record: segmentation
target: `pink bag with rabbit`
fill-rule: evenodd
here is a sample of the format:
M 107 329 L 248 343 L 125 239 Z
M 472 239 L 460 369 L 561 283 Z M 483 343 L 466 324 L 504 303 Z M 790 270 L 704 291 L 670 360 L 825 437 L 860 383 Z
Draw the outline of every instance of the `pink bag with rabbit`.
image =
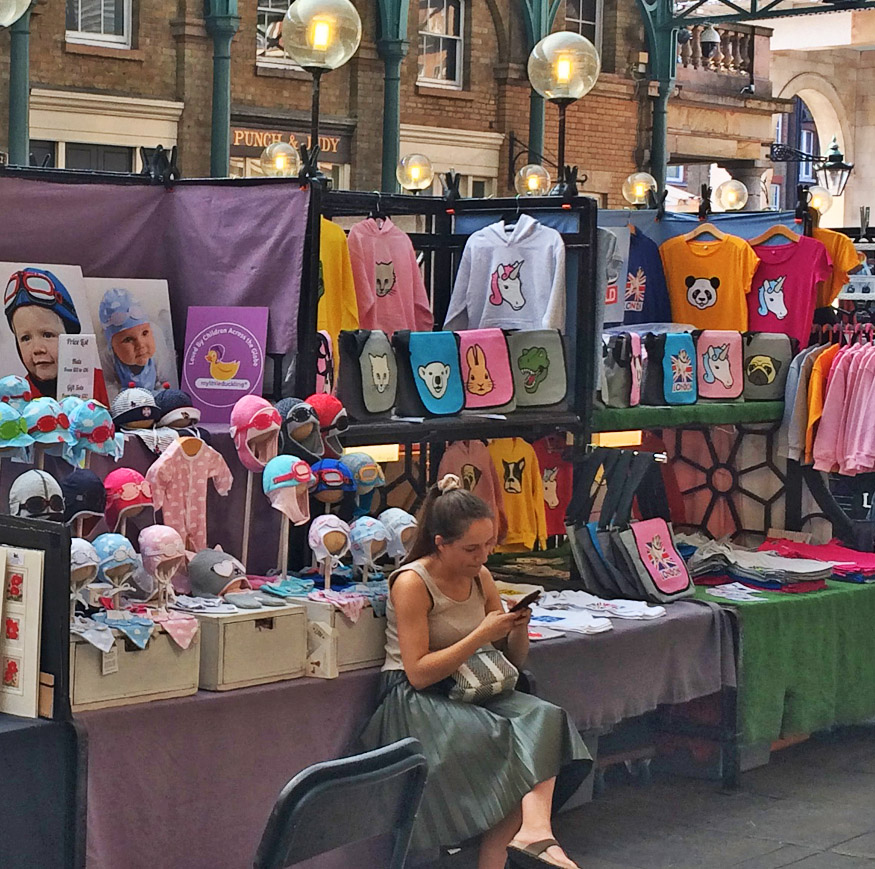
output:
M 507 412 L 515 409 L 514 386 L 506 337 L 500 328 L 458 331 L 461 368 L 465 399 L 465 410 L 476 411 Z

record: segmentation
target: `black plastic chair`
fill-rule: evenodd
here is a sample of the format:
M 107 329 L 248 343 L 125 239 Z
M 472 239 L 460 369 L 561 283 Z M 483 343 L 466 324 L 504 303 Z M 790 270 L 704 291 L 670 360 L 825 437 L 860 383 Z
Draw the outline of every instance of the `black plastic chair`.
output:
M 415 817 L 419 808 L 427 774 L 427 763 L 417 739 L 407 738 L 385 747 L 350 757 L 314 764 L 296 775 L 282 790 L 275 804 L 259 845 L 254 864 L 255 869 L 284 869 L 319 855 L 353 843 L 388 834 L 393 838 L 392 855 L 385 869 L 404 869 Z

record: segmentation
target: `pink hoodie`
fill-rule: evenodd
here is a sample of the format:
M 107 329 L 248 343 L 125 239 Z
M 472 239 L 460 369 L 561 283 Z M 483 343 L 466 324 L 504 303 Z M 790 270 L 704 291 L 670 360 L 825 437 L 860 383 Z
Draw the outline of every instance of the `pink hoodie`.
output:
M 423 279 L 410 238 L 387 218 L 382 221 L 368 219 L 353 226 L 349 232 L 348 243 L 358 308 L 360 329 L 381 329 L 390 336 L 397 330 L 431 331 L 433 327 L 433 316 Z

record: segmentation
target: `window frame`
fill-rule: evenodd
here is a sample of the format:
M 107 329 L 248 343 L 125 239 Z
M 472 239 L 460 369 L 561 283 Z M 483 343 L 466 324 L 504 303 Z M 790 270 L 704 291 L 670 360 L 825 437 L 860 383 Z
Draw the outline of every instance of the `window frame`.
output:
M 466 33 L 467 0 L 458 0 L 459 6 L 459 35 L 441 34 L 417 29 L 417 48 L 418 56 L 422 56 L 422 48 L 423 38 L 427 36 L 435 37 L 442 40 L 457 40 L 456 65 L 456 74 L 454 79 L 439 79 L 421 75 L 417 67 L 417 84 L 429 87 L 451 90 L 462 90 L 464 86 L 464 80 Z M 451 0 L 443 0 L 446 18 L 447 3 Z M 419 0 L 420 4 L 429 0 Z
M 769 186 L 769 204 L 770 208 L 776 211 L 781 211 L 782 185 L 775 183 L 771 183 Z
M 687 182 L 686 179 L 685 164 L 669 164 L 666 169 L 666 183 L 670 183 L 674 185 L 681 185 L 686 186 Z M 680 170 L 676 173 L 671 170 Z
M 604 14 L 604 0 L 595 0 L 595 21 L 591 21 L 581 18 L 574 18 L 569 15 L 567 1 L 565 9 L 565 21 L 566 29 L 581 35 L 588 36 L 582 32 L 583 25 L 592 26 L 594 29 L 594 34 L 595 38 L 593 43 L 601 56 L 602 49 Z
M 123 0 L 123 35 L 108 34 L 77 30 L 65 29 L 65 41 L 69 43 L 124 49 L 132 49 L 133 11 L 133 5 L 132 0 Z M 81 0 L 72 0 L 79 5 L 79 23 L 81 27 Z M 101 0 L 101 9 L 110 0 Z M 65 4 L 65 17 L 66 15 L 66 2 Z M 103 17 L 101 13 L 101 23 Z M 68 4 L 71 0 L 67 0 Z
M 814 154 L 815 144 L 817 140 L 817 135 L 815 131 L 802 128 L 799 132 L 800 150 L 807 154 Z M 815 174 L 813 161 L 801 161 L 799 165 L 799 181 L 803 183 L 816 183 L 817 179 Z
M 264 13 L 269 12 L 273 12 L 279 14 L 281 21 L 288 8 L 288 4 L 284 2 L 282 9 L 268 9 L 266 6 L 262 7 L 260 0 L 256 0 L 256 54 L 255 59 L 257 67 L 292 70 L 303 72 L 303 68 L 298 65 L 295 61 L 283 52 L 282 56 L 277 57 L 261 55 L 258 54 L 258 36 L 259 16 Z

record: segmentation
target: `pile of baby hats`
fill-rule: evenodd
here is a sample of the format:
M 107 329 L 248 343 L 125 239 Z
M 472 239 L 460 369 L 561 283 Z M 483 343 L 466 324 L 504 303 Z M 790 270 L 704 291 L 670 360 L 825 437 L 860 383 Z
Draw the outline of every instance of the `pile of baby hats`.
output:
M 0 402 L 0 449 L 6 449 L 25 448 L 31 446 L 34 442 L 33 437 L 29 434 L 27 421 L 11 403 Z
M 75 441 L 70 431 L 69 419 L 55 399 L 48 397 L 39 397 L 26 404 L 22 415 L 27 425 L 27 432 L 38 444 L 71 446 Z
M 11 485 L 9 495 L 9 513 L 13 516 L 63 521 L 64 515 L 64 501 L 61 488 L 57 481 L 45 471 L 33 469 L 27 471 L 16 478 Z
M 232 410 L 230 420 L 230 434 L 235 444 L 240 461 L 247 470 L 257 473 L 262 471 L 267 462 L 276 455 L 276 448 L 269 449 L 267 457 L 263 462 L 254 452 L 252 442 L 257 438 L 273 434 L 277 444 L 282 420 L 280 414 L 273 405 L 261 396 L 247 395 L 238 400 Z
M 107 527 L 114 530 L 118 527 L 121 520 L 127 513 L 137 508 L 153 507 L 151 484 L 138 472 L 129 468 L 120 468 L 107 475 L 104 481 L 104 487 L 106 491 L 106 506 L 105 515 Z
M 117 427 L 123 427 L 132 423 L 143 422 L 149 422 L 154 424 L 159 414 L 155 399 L 150 391 L 145 389 L 132 386 L 118 393 L 111 403 L 111 417 Z
M 262 477 L 263 492 L 269 499 L 273 507 L 284 514 L 296 525 L 306 524 L 310 519 L 309 500 L 309 488 L 314 479 L 313 472 L 307 463 L 295 456 L 281 455 L 270 460 L 265 467 Z
M 0 401 L 7 403 L 20 412 L 22 411 L 24 407 L 33 397 L 31 387 L 25 378 L 19 375 L 8 375 L 0 378 Z

